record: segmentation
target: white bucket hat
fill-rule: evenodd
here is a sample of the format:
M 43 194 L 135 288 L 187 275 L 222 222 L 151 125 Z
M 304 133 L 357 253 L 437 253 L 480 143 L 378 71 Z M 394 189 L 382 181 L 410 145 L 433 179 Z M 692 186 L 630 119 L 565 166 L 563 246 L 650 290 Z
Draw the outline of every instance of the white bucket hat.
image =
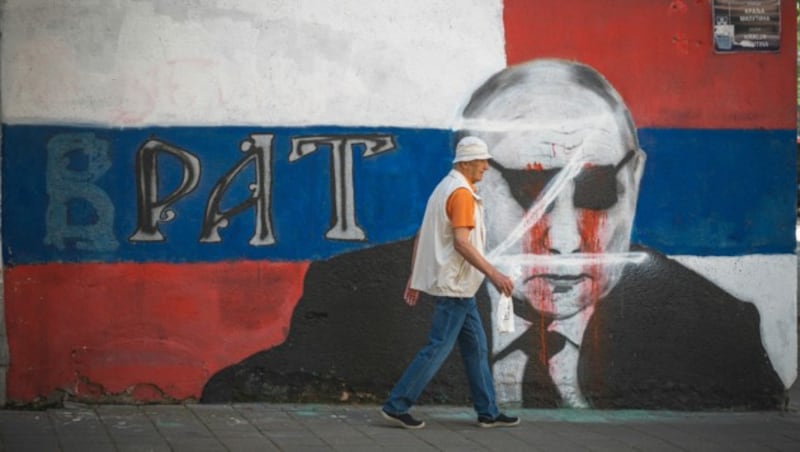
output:
M 485 141 L 477 137 L 472 136 L 468 136 L 461 139 L 457 144 L 455 157 L 453 163 L 470 161 L 475 160 L 485 160 L 493 158 L 488 151 L 488 146 Z

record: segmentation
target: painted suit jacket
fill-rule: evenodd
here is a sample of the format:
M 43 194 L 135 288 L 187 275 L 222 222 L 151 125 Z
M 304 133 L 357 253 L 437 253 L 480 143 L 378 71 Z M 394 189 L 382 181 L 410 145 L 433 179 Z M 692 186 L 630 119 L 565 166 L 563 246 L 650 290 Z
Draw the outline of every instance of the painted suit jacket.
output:
M 341 255 L 311 264 L 305 277 L 303 295 L 294 309 L 287 338 L 282 344 L 255 354 L 214 374 L 204 387 L 200 402 L 257 401 L 284 402 L 333 402 L 342 400 L 381 403 L 416 352 L 426 341 L 432 307 L 423 296 L 415 308 L 408 307 L 402 298 L 409 274 L 413 241 L 406 240 Z M 428 387 L 420 401 L 457 403 L 462 404 L 468 402 L 468 390 L 458 357 L 451 356 Z
M 646 250 L 651 257 L 649 265 L 631 266 L 608 296 L 599 302 L 586 328 L 580 354 L 578 374 L 582 392 L 593 407 L 608 408 L 708 409 L 713 408 L 783 408 L 786 393 L 761 344 L 758 313 L 753 304 L 742 302 L 694 272 L 651 250 Z M 311 264 L 304 282 L 304 294 L 295 308 L 286 340 L 280 345 L 258 353 L 216 373 L 206 384 L 200 402 L 256 401 L 289 402 L 355 401 L 381 403 L 415 354 L 426 341 L 432 307 L 425 295 L 413 309 L 401 300 L 408 276 L 413 240 L 407 240 L 338 256 Z M 560 398 L 547 371 L 546 358 L 539 355 L 544 348 L 541 342 L 548 322 L 526 304 L 515 300 L 515 314 L 531 321 L 532 327 L 494 358 L 499 359 L 518 348 L 528 356 L 523 385 L 523 405 L 527 407 L 561 406 Z M 420 398 L 421 403 L 469 404 L 469 390 L 458 353 L 454 351 Z M 490 302 L 483 288 L 477 296 L 488 338 Z
M 593 408 L 673 409 L 682 410 L 705 409 L 782 409 L 786 401 L 785 387 L 775 372 L 761 341 L 759 313 L 754 305 L 737 299 L 700 275 L 654 251 L 638 247 L 634 251 L 646 251 L 650 258 L 642 265 L 628 265 L 621 279 L 608 295 L 598 303 L 587 325 L 580 348 L 577 373 L 581 391 Z M 560 398 L 547 369 L 547 357 L 542 355 L 546 350 L 550 356 L 559 350 L 559 341 L 548 336 L 546 329 L 550 321 L 525 303 L 515 300 L 515 313 L 531 322 L 531 328 L 493 358 L 499 360 L 517 348 L 528 355 L 523 382 L 523 405 L 530 407 L 559 406 Z

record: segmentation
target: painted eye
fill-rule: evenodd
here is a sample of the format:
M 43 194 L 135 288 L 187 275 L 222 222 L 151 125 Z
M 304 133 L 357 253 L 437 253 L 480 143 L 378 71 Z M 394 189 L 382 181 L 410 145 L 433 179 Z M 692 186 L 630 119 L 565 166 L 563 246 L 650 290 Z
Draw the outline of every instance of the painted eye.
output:
M 559 168 L 544 170 L 530 170 L 508 169 L 500 165 L 493 161 L 490 161 L 490 165 L 494 168 L 499 171 L 506 182 L 512 195 L 517 203 L 525 210 L 529 209 L 533 204 L 547 185 L 560 170 Z
M 588 168 L 584 169 L 575 179 L 575 188 L 573 198 L 573 203 L 576 208 L 595 210 L 606 210 L 612 207 L 617 203 L 618 197 L 618 186 L 616 178 L 616 170 L 612 165 Z
M 597 211 L 606 210 L 612 207 L 617 203 L 620 194 L 624 193 L 624 186 L 617 179 L 617 174 L 628 162 L 632 161 L 636 154 L 635 150 L 629 150 L 619 163 L 615 165 L 608 165 L 585 168 L 575 179 L 575 189 L 573 197 L 573 203 L 576 208 L 588 209 Z

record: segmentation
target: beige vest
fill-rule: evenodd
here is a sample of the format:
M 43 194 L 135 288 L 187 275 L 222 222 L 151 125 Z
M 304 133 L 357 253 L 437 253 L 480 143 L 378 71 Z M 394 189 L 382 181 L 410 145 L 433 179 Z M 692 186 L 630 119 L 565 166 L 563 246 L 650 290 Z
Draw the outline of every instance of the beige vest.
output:
M 470 231 L 469 238 L 471 244 L 483 255 L 485 239 L 485 229 L 483 217 L 483 208 L 481 199 L 471 188 L 465 177 L 454 168 L 435 188 L 428 201 L 419 234 L 415 259 L 413 265 L 411 287 L 431 295 L 466 298 L 474 296 L 484 279 L 484 275 L 464 259 L 454 248 L 454 237 L 452 224 L 446 213 L 446 203 L 450 195 L 457 189 L 463 187 L 471 192 L 475 201 L 475 227 Z

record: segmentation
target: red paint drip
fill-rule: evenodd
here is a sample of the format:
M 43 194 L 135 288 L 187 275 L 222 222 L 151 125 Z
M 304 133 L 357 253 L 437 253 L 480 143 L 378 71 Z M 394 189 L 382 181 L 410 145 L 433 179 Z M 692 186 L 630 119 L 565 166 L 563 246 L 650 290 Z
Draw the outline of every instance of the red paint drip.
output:
M 524 238 L 523 243 L 523 252 L 527 254 L 535 254 L 544 255 L 549 254 L 550 246 L 549 232 L 550 226 L 546 216 L 541 219 L 532 227 Z M 539 303 L 539 309 L 546 311 L 553 311 L 552 291 L 546 281 L 541 279 L 532 279 L 527 286 L 527 296 L 529 301 L 535 309 L 537 300 Z M 547 347 L 545 323 L 544 317 L 541 317 L 540 332 L 540 346 L 541 348 L 540 359 L 543 365 L 547 365 Z M 542 273 L 543 269 L 535 267 L 526 268 L 527 271 L 526 278 L 530 278 L 538 274 Z M 542 164 L 534 164 L 540 167 Z
M 595 253 L 600 254 L 604 252 L 600 239 L 601 233 L 606 224 L 607 215 L 606 211 L 581 210 L 579 220 L 579 231 L 582 241 L 581 251 L 585 253 Z M 602 288 L 606 286 L 607 277 L 601 265 L 586 265 L 583 271 L 591 277 L 591 282 L 585 292 L 581 294 L 585 302 L 589 305 L 596 305 L 600 300 Z M 602 338 L 596 336 L 598 329 L 594 328 L 595 337 L 583 337 L 583 344 L 592 346 L 595 351 L 601 343 Z M 581 312 L 584 325 L 590 321 L 590 310 L 585 310 Z M 601 359 L 593 361 L 598 363 L 603 361 L 602 357 Z
M 596 211 L 584 209 L 580 211 L 578 230 L 581 238 L 581 252 L 586 253 L 602 253 L 603 251 L 600 239 L 600 231 L 605 223 L 607 215 L 605 211 Z

